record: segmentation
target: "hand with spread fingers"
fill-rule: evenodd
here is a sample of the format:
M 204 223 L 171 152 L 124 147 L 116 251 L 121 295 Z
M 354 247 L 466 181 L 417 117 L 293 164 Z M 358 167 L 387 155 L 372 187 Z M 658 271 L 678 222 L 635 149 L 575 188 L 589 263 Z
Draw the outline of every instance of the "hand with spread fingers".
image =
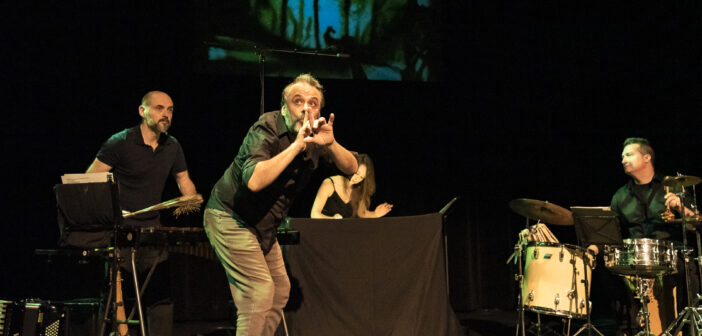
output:
M 333 130 L 334 114 L 332 113 L 329 118 L 328 122 L 323 116 L 311 122 L 310 127 L 312 135 L 309 135 L 303 140 L 307 143 L 315 143 L 319 145 L 327 146 L 333 144 L 335 140 L 334 137 Z

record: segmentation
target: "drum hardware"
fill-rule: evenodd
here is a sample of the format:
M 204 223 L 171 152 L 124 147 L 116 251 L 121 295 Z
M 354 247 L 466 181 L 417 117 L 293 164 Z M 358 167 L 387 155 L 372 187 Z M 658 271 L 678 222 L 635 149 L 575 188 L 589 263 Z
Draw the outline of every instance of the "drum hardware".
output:
M 516 334 L 519 335 L 521 330 L 521 336 L 526 336 L 527 331 L 526 326 L 525 311 L 523 301 L 524 276 L 523 271 L 523 256 L 528 252 L 525 252 L 524 247 L 527 240 L 521 241 L 514 245 L 514 251 L 505 263 L 508 264 L 514 259 L 515 263 L 518 264 L 518 270 L 514 277 L 515 280 L 518 285 L 518 295 L 517 299 L 518 305 L 517 309 L 519 314 L 518 317 Z M 537 312 L 537 322 L 531 325 L 528 332 L 532 332 L 532 328 L 536 328 L 536 335 L 540 336 L 542 328 L 540 313 Z M 528 293 L 525 298 L 531 302 L 534 300 L 535 292 L 533 290 Z M 534 258 L 538 257 L 538 249 L 534 249 Z M 529 223 L 527 218 L 527 230 L 529 230 Z
M 514 258 L 518 268 L 518 273 L 514 277 L 518 284 L 519 290 L 517 299 L 519 316 L 516 333 L 518 335 L 526 336 L 527 331 L 532 332 L 535 327 L 537 336 L 542 334 L 541 313 L 564 317 L 563 321 L 564 329 L 567 324 L 567 334 L 570 334 L 570 323 L 572 318 L 580 316 L 577 312 L 581 310 L 577 295 L 579 291 L 578 284 L 575 278 L 582 273 L 577 271 L 574 261 L 573 247 L 557 243 L 558 241 L 543 223 L 558 225 L 573 225 L 572 215 L 570 211 L 551 203 L 529 199 L 514 199 L 509 204 L 511 209 L 526 218 L 526 227 L 520 234 L 520 241 L 515 245 L 513 253 L 507 261 L 508 264 Z M 544 281 L 543 288 L 531 288 L 525 289 L 525 267 L 523 258 L 530 260 L 537 260 L 564 268 L 569 266 L 573 277 L 566 280 L 572 282 L 568 284 L 561 284 L 563 292 L 551 293 L 551 302 L 546 292 L 554 290 L 547 288 L 549 284 Z M 525 313 L 527 309 L 537 314 L 537 322 L 526 329 L 526 322 Z M 532 278 L 538 277 L 537 273 L 562 279 L 563 272 L 534 272 Z M 561 293 L 567 298 L 568 307 L 561 307 Z M 535 225 L 530 226 L 529 219 L 538 220 Z M 558 259 L 551 259 L 558 253 Z M 532 251 L 526 250 L 527 245 Z M 541 246 L 538 241 L 543 241 Z M 538 285 L 538 280 L 533 282 Z
M 517 325 L 517 334 L 518 336 L 521 329 L 521 335 L 526 336 L 525 317 L 525 313 L 524 306 L 522 302 L 522 293 L 524 281 L 523 270 L 522 266 L 523 262 L 522 258 L 523 252 L 523 246 L 522 242 L 518 242 L 514 247 L 514 252 L 506 262 L 508 265 L 512 259 L 515 258 L 515 261 L 518 265 L 518 272 L 514 278 L 518 285 L 518 309 L 519 315 Z M 529 300 L 533 300 L 533 290 L 528 296 Z
M 693 296 L 690 292 L 690 276 L 687 264 L 689 261 L 689 253 L 686 253 L 683 257 L 688 304 L 678 316 L 664 332 L 662 335 L 669 336 L 678 335 L 685 325 L 689 325 L 690 336 L 698 336 L 702 335 L 702 315 L 699 310 L 702 308 L 699 304 L 693 306 Z M 694 186 L 702 181 L 699 177 L 687 176 L 678 174 L 678 176 L 665 176 L 663 183 L 666 187 L 681 187 L 679 192 L 674 194 L 680 199 L 681 211 L 681 219 L 680 219 L 682 234 L 683 251 L 687 252 L 687 229 L 688 217 L 685 211 L 684 199 L 686 186 Z M 697 239 L 698 257 L 700 257 L 700 249 L 702 248 L 700 240 L 700 230 L 695 231 Z M 697 210 L 696 203 L 693 208 Z M 672 329 L 675 332 L 671 333 Z
M 570 320 L 566 321 L 565 318 L 562 322 L 564 330 L 559 334 L 557 331 L 547 325 L 544 325 L 541 320 L 541 313 L 536 313 L 537 319 L 536 317 L 536 322 L 531 325 L 527 330 L 528 333 L 533 334 L 538 336 L 545 335 L 569 335 L 570 327 Z
M 651 331 L 650 324 L 650 314 L 647 307 L 648 303 L 648 294 L 652 289 L 656 278 L 644 278 L 637 275 L 634 279 L 634 283 L 637 295 L 640 301 L 642 307 L 637 316 L 639 320 L 641 325 L 641 326 L 645 328 L 634 336 L 638 336 L 643 335 L 645 336 L 654 335 Z
M 645 238 L 633 238 L 629 239 L 624 239 L 621 246 L 615 245 L 606 245 L 604 248 L 604 256 L 605 266 L 613 272 L 620 275 L 627 276 L 655 277 L 659 275 L 671 274 L 677 271 L 677 255 L 672 242 Z
M 559 261 L 561 261 L 562 262 L 564 258 L 564 253 L 563 248 L 564 248 L 562 245 L 561 250 L 559 254 Z
M 645 328 L 635 336 L 654 335 L 651 331 L 650 316 L 648 309 L 648 294 L 652 289 L 656 277 L 663 275 L 672 274 L 677 271 L 677 255 L 672 242 L 643 238 L 623 239 L 622 245 L 607 245 L 604 249 L 604 265 L 614 273 L 632 280 L 636 296 L 639 300 L 642 308 L 637 315 L 640 326 Z
M 574 318 L 578 319 L 585 318 L 585 307 L 583 298 L 585 291 L 585 274 L 589 276 L 589 272 L 584 272 L 583 267 L 592 268 L 593 257 L 585 253 L 584 249 L 578 246 L 558 243 L 532 242 L 527 244 L 527 249 L 522 288 L 522 304 L 525 310 L 544 314 L 564 317 L 570 319 Z M 539 250 L 539 253 L 533 253 L 532 250 Z M 555 258 L 556 253 L 560 256 Z M 581 262 L 583 258 L 587 259 Z
M 588 336 L 592 335 L 593 331 L 601 336 L 605 336 L 590 322 L 592 305 L 590 301 L 590 282 L 589 282 L 591 274 L 589 276 L 587 273 L 587 269 L 589 265 L 586 264 L 586 254 L 583 250 L 583 256 L 582 261 L 585 274 L 581 281 L 584 285 L 585 300 L 581 299 L 579 307 L 581 311 L 585 310 L 586 315 L 585 316 L 587 320 L 585 324 L 577 331 L 572 336 L 576 336 L 583 332 L 587 329 Z M 591 257 L 591 269 L 594 269 L 595 263 L 595 257 L 593 253 L 588 257 Z M 592 253 L 589 249 L 586 251 Z

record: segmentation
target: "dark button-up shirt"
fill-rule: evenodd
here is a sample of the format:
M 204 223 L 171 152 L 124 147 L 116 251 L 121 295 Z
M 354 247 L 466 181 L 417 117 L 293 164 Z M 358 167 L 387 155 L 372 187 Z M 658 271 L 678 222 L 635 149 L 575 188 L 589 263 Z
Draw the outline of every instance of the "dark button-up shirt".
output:
M 289 130 L 280 111 L 265 112 L 249 130 L 234 160 L 214 186 L 206 207 L 226 212 L 257 236 L 263 252 L 267 254 L 276 240 L 276 228 L 287 214 L 292 203 L 308 182 L 313 172 L 318 166 L 320 157 L 327 154 L 323 148 L 312 144 L 307 144 L 307 150 L 299 154 L 270 185 L 257 192 L 251 191 L 247 186 L 257 163 L 270 159 L 289 147 L 295 140 L 296 132 Z
M 665 200 L 664 196 L 666 192 L 662 182 L 662 177 L 656 174 L 650 183 L 642 185 L 638 185 L 632 180 L 620 188 L 614 195 L 611 202 L 611 209 L 618 215 L 621 225 L 623 238 L 649 238 L 676 241 L 680 241 L 682 234 L 680 224 L 665 223 L 662 218 L 661 214 L 666 211 Z
M 136 211 L 160 203 L 165 185 L 169 175 L 175 175 L 188 169 L 182 149 L 175 137 L 162 133 L 158 140 L 158 146 L 154 151 L 150 145 L 145 143 L 138 125 L 135 127 L 126 129 L 110 137 L 102 146 L 97 156 L 100 161 L 112 167 L 115 176 L 119 184 L 119 190 L 120 202 L 123 210 Z M 156 210 L 125 219 L 124 225 L 155 226 L 160 226 L 159 214 Z

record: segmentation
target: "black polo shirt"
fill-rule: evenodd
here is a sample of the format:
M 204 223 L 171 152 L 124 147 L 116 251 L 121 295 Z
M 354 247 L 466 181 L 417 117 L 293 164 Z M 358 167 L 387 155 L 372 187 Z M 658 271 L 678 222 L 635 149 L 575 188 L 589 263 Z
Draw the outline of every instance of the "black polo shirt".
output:
M 665 200 L 664 196 L 666 192 L 662 182 L 662 177 L 656 173 L 649 184 L 638 185 L 632 180 L 620 188 L 614 195 L 611 202 L 611 208 L 618 216 L 621 222 L 622 234 L 624 238 L 649 238 L 676 241 L 681 241 L 682 234 L 680 225 L 672 223 L 665 223 L 660 214 L 666 211 Z
M 298 155 L 270 185 L 258 192 L 252 192 L 247 186 L 256 164 L 274 157 L 292 144 L 297 134 L 288 128 L 280 111 L 265 112 L 249 130 L 234 160 L 213 188 L 206 208 L 217 209 L 226 212 L 257 236 L 263 251 L 266 255 L 276 240 L 276 228 L 287 213 L 296 196 L 302 191 L 319 163 L 320 157 L 327 157 L 325 148 L 309 143 L 306 150 Z
M 129 211 L 136 211 L 162 202 L 162 196 L 166 181 L 169 175 L 175 175 L 188 169 L 180 143 L 174 137 L 167 134 L 161 134 L 156 150 L 144 142 L 139 125 L 115 134 L 104 143 L 96 156 L 99 160 L 113 168 L 113 172 L 119 184 L 119 193 L 122 209 Z M 124 221 L 124 225 L 160 226 L 158 210 L 147 213 L 138 215 Z

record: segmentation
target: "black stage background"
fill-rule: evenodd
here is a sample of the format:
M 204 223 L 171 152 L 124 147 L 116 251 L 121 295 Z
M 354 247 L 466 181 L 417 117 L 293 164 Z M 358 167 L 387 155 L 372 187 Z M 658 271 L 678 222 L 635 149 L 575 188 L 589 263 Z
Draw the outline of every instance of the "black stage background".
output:
M 395 203 L 391 216 L 424 214 L 437 211 L 454 196 L 459 196 L 448 221 L 451 301 L 458 313 L 485 308 L 512 309 L 515 303 L 511 268 L 505 264 L 524 220 L 509 210 L 508 201 L 524 197 L 548 201 L 566 207 L 574 205 L 607 205 L 613 192 L 627 180 L 619 164 L 621 142 L 628 136 L 649 137 L 658 154 L 657 167 L 666 174 L 702 175 L 701 103 L 702 99 L 701 47 L 702 13 L 699 2 L 619 3 L 574 6 L 557 2 L 452 2 L 447 3 L 443 22 L 446 75 L 441 83 L 322 80 L 327 89 L 325 114 L 336 113 L 336 138 L 349 149 L 369 153 L 376 163 L 378 189 L 375 201 Z M 18 299 L 41 296 L 49 280 L 42 276 L 40 261 L 31 254 L 35 248 L 53 248 L 58 236 L 52 187 L 63 173 L 83 172 L 103 142 L 112 134 L 139 122 L 137 107 L 142 94 L 155 88 L 169 93 L 177 106 L 171 131 L 183 144 L 192 178 L 201 194 L 206 195 L 232 159 L 248 127 L 257 118 L 260 86 L 257 77 L 206 74 L 196 71 L 193 50 L 194 29 L 192 4 L 126 2 L 116 4 L 51 2 L 43 6 L 4 6 L 5 24 L 2 73 L 5 80 L 2 137 L 5 188 L 0 265 L 0 299 Z M 305 217 L 324 172 L 320 173 L 294 205 L 290 215 Z M 281 88 L 290 79 L 266 78 L 266 110 L 277 109 Z M 572 228 L 551 227 L 558 237 L 567 242 L 575 240 Z M 200 226 L 200 214 L 166 224 Z M 170 183 L 166 198 L 176 195 L 175 183 Z

